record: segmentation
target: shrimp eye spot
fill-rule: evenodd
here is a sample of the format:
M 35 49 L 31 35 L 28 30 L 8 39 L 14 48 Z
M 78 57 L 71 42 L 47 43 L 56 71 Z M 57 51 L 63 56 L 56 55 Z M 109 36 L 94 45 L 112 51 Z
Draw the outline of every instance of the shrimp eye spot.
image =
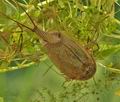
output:
M 61 37 L 61 33 L 58 33 L 58 37 L 60 38 Z

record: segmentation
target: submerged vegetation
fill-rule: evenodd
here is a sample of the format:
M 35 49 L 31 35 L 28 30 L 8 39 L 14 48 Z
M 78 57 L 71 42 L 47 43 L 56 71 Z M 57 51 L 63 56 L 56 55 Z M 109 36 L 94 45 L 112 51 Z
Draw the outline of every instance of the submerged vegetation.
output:
M 2 91 L 4 84 L 0 84 L 0 102 L 98 102 L 119 102 L 120 96 L 120 33 L 120 9 L 119 0 L 115 1 L 116 0 L 45 0 L 47 1 L 39 0 L 1 0 L 0 5 L 0 78 L 0 83 L 7 83 L 5 90 Z M 49 32 L 56 31 L 61 31 L 79 44 L 83 46 L 94 58 L 97 66 L 97 71 L 94 77 L 89 80 L 85 81 L 77 81 L 73 80 L 65 81 L 64 77 L 48 58 L 46 54 L 46 51 L 43 46 L 44 42 L 40 39 L 32 32 L 30 30 L 23 27 L 19 24 L 9 19 L 11 18 L 31 28 L 33 27 L 33 25 L 23 9 L 21 8 L 22 6 L 39 27 L 45 31 Z M 9 78 L 1 78 L 5 75 L 11 76 Z M 13 87 L 12 79 L 14 79 L 13 83 L 18 86 Z M 20 78 L 26 78 L 27 82 Z M 9 80 L 10 84 L 4 80 Z M 17 78 L 13 77 L 19 77 Z

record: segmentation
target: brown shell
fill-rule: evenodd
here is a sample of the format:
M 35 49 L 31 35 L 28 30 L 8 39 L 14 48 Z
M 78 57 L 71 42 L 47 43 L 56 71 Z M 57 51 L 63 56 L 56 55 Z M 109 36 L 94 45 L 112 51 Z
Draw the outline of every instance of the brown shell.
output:
M 57 67 L 59 68 L 61 72 L 65 74 L 68 77 L 66 78 L 77 80 L 86 80 L 90 78 L 95 74 L 96 70 L 96 64 L 94 60 L 86 50 L 81 46 L 77 44 L 71 39 L 65 36 L 61 35 L 62 40 L 59 42 L 55 44 L 52 44 L 48 43 L 45 45 L 44 45 L 47 51 L 47 53 L 49 57 L 56 66 Z

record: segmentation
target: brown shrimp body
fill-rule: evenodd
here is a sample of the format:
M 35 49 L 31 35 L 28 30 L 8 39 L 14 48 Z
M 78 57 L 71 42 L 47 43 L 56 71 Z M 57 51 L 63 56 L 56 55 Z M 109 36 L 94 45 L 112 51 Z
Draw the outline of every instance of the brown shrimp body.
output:
M 86 80 L 90 78 L 95 74 L 96 70 L 96 65 L 94 60 L 83 47 L 77 44 L 71 39 L 66 36 L 65 36 L 61 34 L 60 35 L 61 40 L 56 43 L 49 43 L 49 42 L 44 45 L 45 49 L 46 47 L 47 53 L 49 57 L 56 66 L 57 67 L 58 67 L 61 72 L 65 74 L 68 79 L 81 80 Z
M 57 67 L 58 67 L 61 72 L 65 74 L 68 79 L 81 80 L 86 80 L 92 78 L 96 71 L 96 64 L 94 60 L 90 54 L 80 45 L 79 45 L 76 43 L 71 39 L 61 33 L 57 32 L 52 33 L 46 32 L 38 28 L 35 23 L 34 23 L 32 19 L 26 11 L 21 7 L 25 12 L 31 21 L 34 27 L 34 28 L 27 27 L 27 26 L 13 19 L 1 12 L 0 13 L 1 14 L 11 20 L 15 22 L 21 26 L 22 26 L 30 30 L 35 33 L 38 37 L 42 38 L 46 43 L 44 45 L 45 48 L 49 57 L 56 66 Z

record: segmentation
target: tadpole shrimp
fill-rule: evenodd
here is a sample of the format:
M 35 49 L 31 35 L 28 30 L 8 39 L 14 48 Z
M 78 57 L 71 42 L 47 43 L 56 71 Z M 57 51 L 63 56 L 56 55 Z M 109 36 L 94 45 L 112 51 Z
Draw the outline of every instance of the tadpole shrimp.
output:
M 65 75 L 67 79 L 78 80 L 87 80 L 93 77 L 96 71 L 96 64 L 94 58 L 92 56 L 82 45 L 78 44 L 72 39 L 67 36 L 61 32 L 60 31 L 52 32 L 53 33 L 44 31 L 43 30 L 39 28 L 30 16 L 24 9 L 25 8 L 21 7 L 24 11 L 32 23 L 34 27 L 35 28 L 31 28 L 13 19 L 1 12 L 2 15 L 15 22 L 23 27 L 24 27 L 30 30 L 36 34 L 39 37 L 43 39 L 43 41 L 45 41 L 44 47 L 48 56 L 58 69 Z

